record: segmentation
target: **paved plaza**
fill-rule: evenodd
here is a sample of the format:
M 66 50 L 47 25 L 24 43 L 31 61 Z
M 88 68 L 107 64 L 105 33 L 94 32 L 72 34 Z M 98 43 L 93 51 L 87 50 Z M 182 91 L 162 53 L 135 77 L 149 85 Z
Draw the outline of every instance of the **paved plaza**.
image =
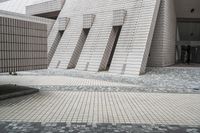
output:
M 66 76 L 1 76 L 0 83 L 1 84 L 15 84 L 29 86 L 53 86 L 51 85 L 57 86 L 55 85 L 64 86 L 132 86 L 134 85 L 128 84 L 126 84 L 114 82 L 110 82 L 99 80 L 88 79 L 78 78 Z
M 29 76 L 35 75 L 42 76 L 46 75 L 47 76 L 51 75 L 58 76 L 62 76 L 77 77 L 87 79 L 96 79 L 100 80 L 116 82 L 132 84 L 142 86 L 162 87 L 169 88 L 177 89 L 178 88 L 184 89 L 191 88 L 200 88 L 200 79 L 199 81 L 200 75 L 200 68 L 198 67 L 171 67 L 161 68 L 157 67 L 155 68 L 147 68 L 147 73 L 143 75 L 139 76 L 129 76 L 119 75 L 107 72 L 108 71 L 102 72 L 97 72 L 99 73 L 94 72 L 80 71 L 72 69 L 67 70 L 65 69 L 53 69 L 43 70 L 24 72 L 20 72 L 19 75 L 26 76 L 24 75 Z
M 90 92 L 56 91 L 41 91 L 40 93 L 29 96 L 21 97 L 3 101 L 0 102 L 0 120 L 5 121 L 32 122 L 56 122 L 79 123 L 120 123 L 151 124 L 183 125 L 200 125 L 200 99 L 199 95 L 193 94 L 180 94 L 142 93 L 120 92 Z
M 62 132 L 79 132 L 77 131 L 88 132 L 132 132 L 137 131 L 138 133 L 149 132 L 164 132 L 196 133 L 200 132 L 200 94 L 198 89 L 187 88 L 187 89 L 181 92 L 180 88 L 175 91 L 171 91 L 175 86 L 172 87 L 162 86 L 161 89 L 152 85 L 147 86 L 125 81 L 117 82 L 121 77 L 106 80 L 101 77 L 109 78 L 109 74 L 105 75 L 105 73 L 101 75 L 89 74 L 92 77 L 83 77 L 84 72 L 78 74 L 72 71 L 64 71 L 63 74 L 52 71 L 47 74 L 42 76 L 43 71 L 20 72 L 17 76 L 12 76 L 5 74 L 1 74 L 0 83 L 2 84 L 6 84 L 10 83 L 34 87 L 40 89 L 39 93 L 11 99 L 0 101 L 0 128 L 2 133 L 10 131 L 21 131 L 22 129 L 26 132 L 45 132 L 49 131 Z M 147 75 L 155 76 L 152 71 L 146 74 Z M 131 77 L 122 77 L 127 80 Z M 198 73 L 194 78 L 196 80 L 198 77 Z M 191 78 L 186 78 L 182 80 L 190 80 Z M 196 84 L 196 88 L 198 88 L 198 81 Z M 170 77 L 166 73 L 165 77 Z M 148 90 L 152 88 L 152 92 Z M 190 76 L 188 71 L 188 77 Z M 152 83 L 154 82 L 152 78 Z

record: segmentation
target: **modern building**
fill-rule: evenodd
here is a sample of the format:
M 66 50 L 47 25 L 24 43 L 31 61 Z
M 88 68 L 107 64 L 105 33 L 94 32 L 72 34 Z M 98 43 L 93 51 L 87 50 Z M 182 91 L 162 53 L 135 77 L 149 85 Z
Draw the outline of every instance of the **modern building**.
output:
M 48 56 L 49 68 L 54 68 L 75 69 L 83 71 L 89 71 L 94 72 L 107 71 L 111 73 L 130 75 L 137 75 L 144 74 L 147 66 L 156 67 L 164 67 L 186 62 L 189 59 L 191 63 L 200 63 L 200 0 L 117 0 L 51 0 L 26 6 L 26 11 L 27 15 L 39 16 L 46 18 L 56 19 L 56 20 L 48 36 Z M 13 2 L 17 0 L 9 0 Z

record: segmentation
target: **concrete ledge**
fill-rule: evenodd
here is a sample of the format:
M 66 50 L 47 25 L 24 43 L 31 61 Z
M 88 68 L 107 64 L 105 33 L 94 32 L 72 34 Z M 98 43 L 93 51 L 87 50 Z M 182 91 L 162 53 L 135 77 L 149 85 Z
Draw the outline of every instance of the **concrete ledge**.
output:
M 62 11 L 61 10 L 64 4 L 65 0 L 51 0 L 47 1 L 31 5 L 27 6 L 26 7 L 26 14 L 31 15 L 37 15 L 47 13 L 58 11 Z
M 4 100 L 10 98 L 22 96 L 35 93 L 38 92 L 39 92 L 39 90 L 34 88 L 21 86 L 13 85 L 9 84 L 7 85 L 0 85 L 0 100 Z

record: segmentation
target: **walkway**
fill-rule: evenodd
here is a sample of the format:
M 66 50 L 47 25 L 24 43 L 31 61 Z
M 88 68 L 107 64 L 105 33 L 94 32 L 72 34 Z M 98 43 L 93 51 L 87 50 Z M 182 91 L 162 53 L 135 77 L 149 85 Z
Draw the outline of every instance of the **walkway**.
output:
M 3 121 L 44 122 L 48 122 L 87 123 L 118 123 L 155 124 L 178 125 L 200 125 L 200 95 L 196 94 L 175 94 L 153 93 L 143 93 L 121 92 L 88 92 L 58 91 L 41 91 L 40 93 L 29 96 L 2 101 L 0 101 L 0 120 Z
M 178 76 L 170 77 L 174 72 L 172 69 L 164 71 L 162 75 L 157 75 L 156 73 L 150 74 L 151 72 L 145 76 L 137 77 L 117 77 L 109 76 L 90 74 L 86 75 L 85 73 L 78 74 L 78 72 L 70 71 L 71 72 L 65 71 L 65 74 L 61 74 L 61 70 L 59 74 L 54 74 L 48 73 L 45 75 L 39 73 L 46 71 L 34 72 L 27 72 L 21 73 L 17 76 L 10 76 L 5 74 L 1 74 L 0 79 L 0 84 L 6 84 L 10 83 L 27 86 L 33 86 L 41 89 L 39 93 L 22 97 L 0 101 L 0 132 L 3 133 L 20 131 L 37 133 L 41 132 L 53 132 L 57 133 L 82 131 L 83 133 L 104 132 L 114 132 L 118 133 L 127 132 L 136 132 L 140 133 L 149 132 L 156 132 L 163 133 L 167 132 L 174 133 L 178 132 L 185 133 L 196 133 L 200 132 L 200 104 L 199 81 L 199 72 L 198 70 L 184 71 L 185 75 L 190 78 L 181 78 L 185 76 L 183 75 L 179 78 L 183 81 L 176 82 Z M 184 85 L 180 84 L 184 82 L 192 85 L 184 90 Z M 165 76 L 168 71 L 171 72 L 166 76 Z M 196 71 L 196 73 L 192 76 L 188 76 L 193 74 Z M 180 76 L 178 71 L 176 75 Z M 124 80 L 128 82 L 119 82 Z M 155 93 L 148 93 L 150 92 L 157 92 Z
M 36 85 L 41 86 L 47 85 L 50 86 L 52 85 L 57 86 L 55 85 L 63 86 L 61 85 L 68 86 L 134 86 L 130 84 L 129 84 L 113 82 L 104 81 L 100 80 L 86 79 L 73 77 L 65 76 L 0 76 L 0 84 L 16 84 L 21 85 L 32 86 Z

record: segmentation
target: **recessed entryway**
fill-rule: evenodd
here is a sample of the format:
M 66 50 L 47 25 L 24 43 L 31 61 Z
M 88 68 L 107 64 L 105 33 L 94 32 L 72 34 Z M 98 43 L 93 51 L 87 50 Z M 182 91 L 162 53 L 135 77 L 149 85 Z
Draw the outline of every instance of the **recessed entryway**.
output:
M 185 66 L 185 67 L 189 66 L 191 67 L 200 66 L 200 25 L 200 1 L 198 0 L 175 0 L 176 10 L 177 23 L 176 24 L 177 28 L 176 47 L 176 62 L 177 66 Z
M 194 64 L 200 64 L 200 19 L 178 19 L 177 24 L 177 36 L 176 51 L 177 55 L 176 59 L 176 63 L 181 64 L 185 64 L 197 66 L 197 65 Z

